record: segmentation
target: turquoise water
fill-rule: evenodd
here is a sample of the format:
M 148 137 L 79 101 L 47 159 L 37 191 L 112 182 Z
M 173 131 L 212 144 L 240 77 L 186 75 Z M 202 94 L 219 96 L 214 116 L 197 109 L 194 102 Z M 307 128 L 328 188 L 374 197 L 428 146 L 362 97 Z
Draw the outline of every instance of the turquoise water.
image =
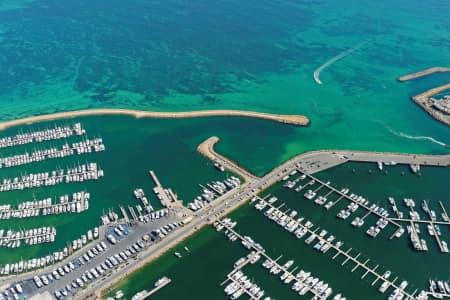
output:
M 120 107 L 153 110 L 185 110 L 219 108 L 233 108 L 273 112 L 306 114 L 312 121 L 311 127 L 296 130 L 289 134 L 290 140 L 285 146 L 285 158 L 302 151 L 327 147 L 420 152 L 449 152 L 441 146 L 428 141 L 417 141 L 394 135 L 390 130 L 416 136 L 431 136 L 445 143 L 450 143 L 448 128 L 432 119 L 411 102 L 408 97 L 434 85 L 448 81 L 448 75 L 439 74 L 422 82 L 398 83 L 395 78 L 403 74 L 436 65 L 449 65 L 449 59 L 441 53 L 450 29 L 446 13 L 449 7 L 448 2 L 407 0 L 397 1 L 253 1 L 230 1 L 224 2 L 171 0 L 167 1 L 55 1 L 51 0 L 17 1 L 8 0 L 0 12 L 0 67 L 4 70 L 0 75 L 0 119 L 7 119 L 59 111 L 97 107 Z M 366 42 L 358 50 L 329 66 L 321 74 L 322 85 L 316 84 L 312 76 L 313 71 L 334 56 L 361 43 Z
M 59 248 L 97 224 L 101 213 L 119 205 L 137 204 L 130 193 L 139 185 L 150 194 L 152 185 L 146 172 L 153 168 L 164 184 L 174 189 L 182 199 L 191 200 L 199 191 L 198 185 L 220 177 L 208 161 L 195 152 L 197 145 L 212 134 L 222 138 L 216 149 L 259 175 L 296 154 L 315 149 L 350 149 L 396 151 L 418 153 L 450 153 L 438 143 L 412 137 L 429 137 L 450 145 L 450 129 L 432 119 L 408 98 L 424 90 L 450 80 L 449 74 L 439 74 L 402 84 L 395 80 L 398 76 L 436 65 L 449 66 L 450 62 L 445 53 L 450 27 L 447 2 L 407 0 L 395 1 L 295 1 L 291 0 L 269 1 L 187 1 L 177 0 L 155 1 L 132 0 L 128 1 L 7 0 L 0 3 L 0 121 L 60 111 L 101 107 L 169 111 L 228 108 L 307 115 L 312 121 L 310 127 L 298 128 L 264 121 L 239 118 L 211 118 L 191 120 L 136 120 L 130 117 L 90 117 L 33 125 L 33 129 L 81 120 L 90 135 L 103 135 L 107 152 L 54 161 L 0 171 L 0 177 L 16 176 L 22 172 L 42 171 L 86 161 L 97 161 L 107 174 L 101 181 L 0 194 L 0 203 L 12 203 L 87 189 L 92 193 L 90 210 L 80 215 L 42 217 L 25 221 L 0 221 L 1 228 L 55 225 L 58 231 L 57 241 L 48 247 L 29 247 L 11 251 L 0 248 L 0 264 L 44 254 Z M 170 253 L 145 269 L 149 276 L 144 280 L 132 280 L 124 288 L 128 295 L 153 283 L 148 281 L 168 272 L 178 282 L 156 297 L 173 298 L 178 288 L 182 293 L 196 291 L 198 285 L 184 279 L 198 264 L 198 257 L 211 259 L 197 279 L 211 282 L 199 299 L 221 298 L 223 294 L 216 285 L 242 251 L 237 244 L 226 248 L 226 253 L 220 253 L 226 240 L 209 228 L 191 239 L 192 258 L 177 262 Z M 389 175 L 378 179 L 385 186 L 396 176 L 389 193 L 400 196 L 428 197 L 445 200 L 445 183 L 449 176 L 447 171 L 425 169 L 423 178 Z M 394 241 L 399 250 L 393 257 L 405 257 L 416 263 L 419 275 L 410 276 L 415 286 L 422 287 L 425 277 L 442 275 L 434 244 L 429 240 L 430 253 L 419 256 L 409 250 L 406 240 Z M 370 197 L 387 197 L 370 179 L 365 166 L 357 167 L 360 178 L 346 173 L 346 167 L 328 171 L 335 179 L 353 187 L 370 186 Z M 266 238 L 258 229 L 260 224 L 268 231 L 277 230 L 251 210 L 243 209 L 235 214 L 240 217 L 243 231 Z M 343 272 L 342 278 L 330 279 L 336 287 L 342 286 L 341 280 L 351 282 L 355 289 L 346 293 L 354 299 L 360 299 L 362 294 L 377 300 L 378 295 L 355 277 Z M 354 243 L 378 262 L 395 267 L 395 272 L 406 277 L 407 263 L 386 258 L 365 246 L 365 236 L 361 233 Z M 313 79 L 313 71 L 333 57 L 362 43 L 361 47 L 324 69 L 320 76 L 323 84 L 319 86 Z M 324 276 L 336 270 L 332 262 L 316 258 L 313 253 L 305 262 Z M 280 234 L 275 243 L 286 246 L 289 253 L 297 255 L 297 246 Z M 334 216 L 329 213 L 329 223 L 345 236 L 350 234 L 346 223 L 333 224 Z M 258 280 L 272 286 L 272 278 L 252 270 Z M 289 299 L 282 289 L 274 288 L 273 295 L 278 299 Z M 28 146 L 12 150 L 1 150 L 0 156 L 33 148 Z M 300 206 L 314 217 L 323 218 L 313 207 Z M 21 128 L 12 128 L 0 134 L 8 136 Z M 298 204 L 284 191 L 280 191 L 294 205 Z M 274 255 L 285 250 L 272 249 Z M 60 145 L 59 141 L 43 145 Z

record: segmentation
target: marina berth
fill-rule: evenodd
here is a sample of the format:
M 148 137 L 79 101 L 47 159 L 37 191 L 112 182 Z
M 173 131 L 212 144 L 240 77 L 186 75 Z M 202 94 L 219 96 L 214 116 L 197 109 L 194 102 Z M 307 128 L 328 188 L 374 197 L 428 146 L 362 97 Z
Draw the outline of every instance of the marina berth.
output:
M 347 219 L 361 207 L 366 210 L 366 214 L 364 216 L 354 218 L 351 224 L 355 227 L 362 227 L 364 224 L 364 220 L 371 214 L 375 215 L 378 219 L 377 223 L 373 226 L 369 227 L 366 232 L 370 237 L 375 237 L 390 223 L 400 228 L 402 226 L 388 218 L 389 214 L 387 210 L 375 204 L 371 203 L 365 198 L 359 195 L 350 192 L 350 189 L 346 188 L 338 189 L 330 185 L 330 181 L 324 182 L 310 174 L 308 174 L 299 168 L 298 171 L 301 175 L 293 180 L 289 180 L 287 184 L 283 184 L 283 186 L 289 189 L 293 188 L 299 183 L 300 189 L 293 189 L 297 192 L 307 186 L 316 188 L 310 189 L 304 194 L 305 199 L 311 200 L 316 204 L 322 206 L 327 210 L 329 210 L 344 198 L 350 202 L 345 209 L 341 209 L 336 215 L 336 217 L 343 220 Z M 333 194 L 337 194 L 338 198 L 334 201 L 328 201 L 328 197 Z M 323 195 L 317 194 L 324 189 L 328 191 Z M 297 173 L 289 175 L 287 179 Z M 308 179 L 306 183 L 302 182 Z
M 234 265 L 234 269 L 227 275 L 227 279 L 220 285 L 225 286 L 224 291 L 231 299 L 237 299 L 245 294 L 251 299 L 260 299 L 265 295 L 264 290 L 250 280 L 243 269 L 249 264 L 255 264 L 262 258 L 261 266 L 268 271 L 270 275 L 277 276 L 285 284 L 291 284 L 291 290 L 299 295 L 312 294 L 315 300 L 323 299 L 324 300 L 331 296 L 333 290 L 330 285 L 317 277 L 315 277 L 309 272 L 304 270 L 296 271 L 301 266 L 294 266 L 295 260 L 288 260 L 281 264 L 280 262 L 281 256 L 275 259 L 266 254 L 264 248 L 258 243 L 248 236 L 242 236 L 232 228 L 237 224 L 229 218 L 218 221 L 214 225 L 219 232 L 222 228 L 226 228 L 228 238 L 232 241 L 239 239 L 244 247 L 251 251 L 247 256 L 239 258 Z M 339 293 L 334 296 L 338 299 L 346 299 Z M 319 234 L 323 238 L 327 232 Z
M 54 128 L 36 131 L 23 132 L 13 136 L 4 137 L 0 138 L 0 148 L 5 148 L 34 143 L 38 143 L 46 141 L 62 139 L 68 138 L 74 135 L 80 136 L 85 134 L 85 130 L 80 123 L 76 123 L 71 126 L 55 126 Z
M 60 147 L 53 147 L 45 149 L 34 150 L 34 151 L 30 153 L 28 152 L 11 156 L 5 157 L 0 157 L 0 168 L 7 168 L 44 161 L 50 159 L 54 159 L 61 158 L 88 153 L 105 151 L 105 146 L 103 142 L 102 138 L 97 138 L 92 140 L 86 139 L 82 141 L 74 143 L 70 146 L 67 142 Z
M 230 176 L 232 177 L 226 179 L 222 181 L 216 181 L 206 184 L 206 186 L 200 185 L 202 189 L 202 194 L 198 196 L 192 201 L 187 204 L 187 208 L 191 209 L 192 211 L 196 211 L 206 206 L 218 197 L 222 196 L 226 193 L 232 191 L 237 188 L 241 187 L 241 183 L 240 179 L 234 176 Z
M 289 232 L 292 232 L 299 240 L 305 236 L 309 235 L 305 240 L 306 245 L 313 245 L 312 248 L 320 252 L 325 253 L 329 251 L 335 251 L 332 255 L 333 260 L 339 256 L 343 256 L 344 260 L 341 264 L 353 263 L 354 265 L 350 272 L 353 272 L 359 268 L 363 269 L 364 273 L 360 279 L 364 279 L 369 274 L 374 277 L 372 284 L 373 285 L 379 281 L 383 284 L 379 287 L 379 291 L 383 293 L 389 288 L 392 287 L 399 290 L 396 294 L 405 297 L 413 297 L 405 291 L 406 285 L 396 286 L 394 281 L 389 281 L 390 271 L 383 274 L 379 273 L 378 269 L 379 265 L 372 267 L 368 266 L 369 258 L 364 261 L 359 259 L 361 252 L 355 256 L 351 255 L 352 247 L 345 251 L 341 248 L 344 242 L 340 241 L 335 242 L 337 238 L 332 235 L 326 236 L 329 234 L 327 230 L 318 227 L 314 229 L 314 224 L 310 221 L 303 221 L 306 219 L 292 217 L 293 214 L 287 214 L 288 209 L 282 204 L 276 207 L 266 201 L 269 196 L 264 198 L 256 197 L 254 206 L 256 210 L 260 211 L 269 219 Z M 379 219 L 377 223 L 377 227 L 372 227 L 368 229 L 374 230 L 380 226 L 382 227 L 388 225 L 384 219 Z M 228 232 L 234 232 L 233 228 L 228 228 L 226 224 L 218 222 L 217 224 L 221 224 L 226 228 Z M 298 229 L 291 231 L 289 227 L 294 223 L 296 224 Z M 285 211 L 280 210 L 282 206 Z M 272 263 L 271 267 L 274 268 Z M 265 207 L 262 209 L 259 207 Z
M 293 179 L 291 174 L 284 177 L 281 181 L 286 182 L 283 186 L 289 189 L 293 189 L 297 185 L 303 188 L 307 186 L 311 188 L 303 195 L 307 200 L 311 200 L 317 205 L 324 206 L 326 210 L 329 210 L 335 205 L 343 199 L 351 201 L 346 208 L 340 210 L 336 215 L 337 218 L 345 220 L 360 208 L 366 209 L 366 213 L 362 216 L 357 216 L 351 221 L 351 225 L 357 228 L 362 227 L 365 223 L 365 219 L 371 214 L 377 217 L 376 223 L 368 227 L 365 231 L 367 235 L 373 238 L 377 237 L 385 227 L 391 224 L 397 227 L 395 231 L 389 238 L 399 238 L 404 234 L 405 230 L 401 223 L 406 223 L 407 228 L 412 248 L 418 251 L 428 251 L 429 248 L 426 240 L 420 237 L 420 229 L 419 224 L 426 225 L 429 235 L 435 238 L 441 253 L 449 253 L 447 242 L 441 238 L 442 233 L 440 225 L 450 226 L 444 205 L 440 201 L 439 204 L 442 212 L 439 214 L 441 219 L 438 218 L 438 213 L 434 210 L 429 208 L 427 200 L 422 201 L 421 208 L 430 219 L 425 221 L 416 209 L 416 204 L 413 198 L 404 198 L 402 202 L 409 211 L 407 214 L 400 209 L 392 196 L 387 198 L 392 210 L 397 217 L 390 217 L 390 212 L 379 204 L 371 203 L 364 197 L 350 192 L 350 189 L 344 188 L 340 190 L 331 186 L 329 181 L 324 182 L 310 174 L 306 173 L 299 168 L 298 170 L 301 176 Z M 420 164 L 411 164 L 410 167 L 413 173 L 420 172 Z M 339 199 L 332 201 L 328 201 L 328 197 L 333 194 L 337 194 Z M 318 192 L 324 188 L 328 189 L 326 193 L 321 195 Z M 266 205 L 263 203 L 257 203 L 258 207 Z M 392 165 L 393 161 L 385 165 Z M 409 214 L 409 219 L 404 216 Z M 297 191 L 297 187 L 293 190 Z
M 261 299 L 265 294 L 264 290 L 255 283 L 242 271 L 238 271 L 234 270 L 233 272 L 227 275 L 227 277 L 230 282 L 225 287 L 224 291 L 227 296 L 231 299 L 237 299 L 241 297 L 241 296 L 245 294 L 251 299 Z
M 89 208 L 90 193 L 83 191 L 72 193 L 71 199 L 69 199 L 69 195 L 63 195 L 59 197 L 59 202 L 53 202 L 51 198 L 45 198 L 47 199 L 27 201 L 20 203 L 15 207 L 9 204 L 4 205 L 0 205 L 0 219 L 6 220 L 12 218 L 28 218 L 43 215 L 56 215 L 68 213 L 79 213 L 83 212 Z
M 148 213 L 150 213 L 154 211 L 154 209 L 152 205 L 150 203 L 145 195 L 145 194 L 143 190 L 144 189 L 138 188 L 134 190 L 134 196 L 136 199 L 141 201 L 145 211 Z M 139 208 L 139 213 L 141 213 L 141 211 Z
M 92 180 L 97 180 L 102 177 L 103 177 L 104 173 L 102 169 L 99 169 L 96 163 L 87 163 L 70 168 L 54 170 L 50 172 L 32 173 L 23 175 L 20 177 L 15 177 L 11 179 L 4 178 L 0 186 L 0 192 L 4 192 L 16 190 L 22 190 L 32 188 L 46 187 L 64 183 L 70 183 L 87 181 Z
M 14 248 L 18 248 L 22 245 L 28 245 L 30 246 L 45 243 L 50 243 L 55 241 L 56 233 L 56 227 L 41 227 L 37 228 L 17 231 L 10 230 L 0 229 L 0 247 Z
M 0 275 L 4 276 L 14 274 L 25 273 L 34 270 L 47 267 L 57 263 L 61 261 L 74 252 L 81 249 L 85 246 L 90 242 L 94 240 L 99 238 L 99 228 L 95 227 L 94 229 L 89 231 L 78 239 L 73 240 L 71 244 L 67 247 L 60 251 L 57 251 L 42 257 L 27 259 L 29 260 L 21 260 L 15 263 L 10 263 L 0 267 Z

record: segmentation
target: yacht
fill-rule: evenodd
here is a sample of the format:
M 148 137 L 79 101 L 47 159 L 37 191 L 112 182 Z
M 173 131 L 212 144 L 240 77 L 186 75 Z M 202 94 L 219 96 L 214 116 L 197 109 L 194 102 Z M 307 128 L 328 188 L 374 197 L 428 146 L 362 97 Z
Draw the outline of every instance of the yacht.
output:
M 310 200 L 316 196 L 316 193 L 311 190 L 308 190 L 307 193 L 304 194 L 304 197 L 309 200 Z
M 225 170 L 224 166 L 216 162 L 215 164 L 214 162 L 214 167 L 218 170 L 222 172 L 226 171 Z
M 157 287 L 161 285 L 171 281 L 171 279 L 166 276 L 165 276 L 161 278 L 156 281 L 154 286 Z
M 350 223 L 355 227 L 360 227 L 364 224 L 364 220 L 362 218 L 358 217 L 357 217 Z
M 377 165 L 379 170 L 382 171 L 383 169 L 383 163 L 379 161 L 378 160 Z
M 293 260 L 290 260 L 286 262 L 283 266 L 284 269 L 287 269 L 292 266 L 294 262 Z
M 388 281 L 384 281 L 382 285 L 379 287 L 378 291 L 382 293 L 383 293 L 387 290 L 389 286 L 389 282 Z
M 410 166 L 411 172 L 415 174 L 419 172 L 420 170 L 420 165 L 418 164 L 410 164 Z
M 124 295 L 124 294 L 122 290 L 118 290 L 120 291 L 117 291 L 115 295 L 115 299 L 121 299 Z
M 446 241 L 441 241 L 442 247 L 444 249 L 442 249 L 444 253 L 448 253 L 449 251 L 449 249 Z
M 131 300 L 143 300 L 145 296 L 148 292 L 145 290 L 143 290 L 139 292 L 132 296 Z
M 333 297 L 333 300 L 343 300 L 347 299 L 344 297 L 339 293 L 337 294 Z
M 234 264 L 235 269 L 236 268 L 242 265 L 246 260 L 246 258 L 242 257 L 241 258 L 237 260 Z

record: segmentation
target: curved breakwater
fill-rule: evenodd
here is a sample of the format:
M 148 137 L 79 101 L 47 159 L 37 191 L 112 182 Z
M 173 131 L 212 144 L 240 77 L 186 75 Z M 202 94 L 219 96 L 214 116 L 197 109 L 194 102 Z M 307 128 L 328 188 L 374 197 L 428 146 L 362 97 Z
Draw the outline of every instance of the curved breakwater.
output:
M 238 110 L 207 110 L 180 112 L 160 112 L 125 109 L 90 109 L 86 110 L 82 110 L 49 114 L 24 118 L 0 123 L 0 131 L 10 127 L 44 121 L 84 116 L 99 115 L 130 115 L 139 118 L 188 118 L 211 117 L 229 117 L 245 117 L 262 119 L 298 126 L 307 126 L 310 121 L 306 116 L 298 115 L 287 115 Z

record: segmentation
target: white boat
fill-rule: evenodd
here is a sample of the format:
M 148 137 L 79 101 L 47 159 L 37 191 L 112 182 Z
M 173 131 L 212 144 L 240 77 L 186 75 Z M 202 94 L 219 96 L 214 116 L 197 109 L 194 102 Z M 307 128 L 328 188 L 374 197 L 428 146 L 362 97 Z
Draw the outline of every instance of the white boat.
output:
M 383 162 L 379 162 L 381 161 L 377 162 L 378 168 L 381 172 L 383 169 Z
M 410 168 L 412 173 L 414 173 L 414 174 L 419 172 L 420 170 L 420 165 L 418 164 L 410 164 Z

